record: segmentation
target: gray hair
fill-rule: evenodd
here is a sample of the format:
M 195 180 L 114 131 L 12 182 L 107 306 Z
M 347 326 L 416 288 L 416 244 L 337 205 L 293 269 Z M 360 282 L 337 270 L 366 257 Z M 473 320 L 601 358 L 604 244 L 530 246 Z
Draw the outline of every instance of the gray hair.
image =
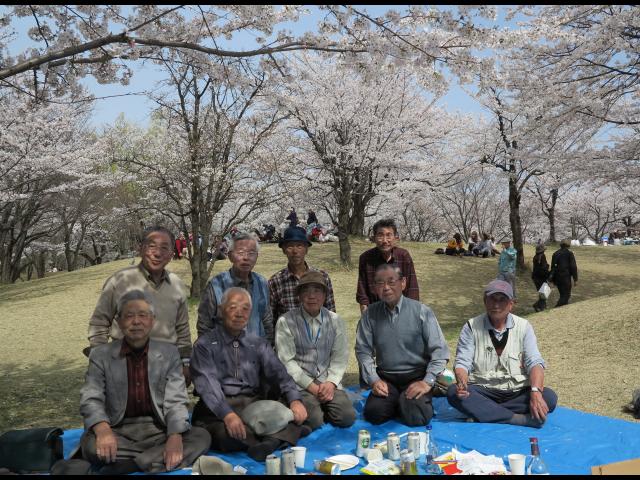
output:
M 149 294 L 139 289 L 127 291 L 119 300 L 117 306 L 117 316 L 120 317 L 124 309 L 128 303 L 134 301 L 139 300 L 143 300 L 149 305 L 149 309 L 152 315 L 155 315 L 155 311 L 152 298 Z
M 148 227 L 143 231 L 142 236 L 141 244 L 146 244 L 149 236 L 153 233 L 159 232 L 165 234 L 169 237 L 172 247 L 175 245 L 175 235 L 170 230 L 163 226 L 156 225 Z
M 229 297 L 234 294 L 241 294 L 245 295 L 248 299 L 251 307 L 252 307 L 252 301 L 250 293 L 245 289 L 241 287 L 232 287 L 226 290 L 225 290 L 223 294 L 221 299 L 220 306 L 223 308 L 228 302 Z
M 403 278 L 403 274 L 400 268 L 396 265 L 395 264 L 383 263 L 377 267 L 375 271 L 374 278 L 380 272 L 387 270 L 391 270 L 395 272 L 398 276 L 400 280 Z
M 234 251 L 236 242 L 244 240 L 253 240 L 256 245 L 256 251 L 259 252 L 260 250 L 260 244 L 258 236 L 252 232 L 240 232 L 233 236 L 229 245 L 229 250 L 230 252 Z

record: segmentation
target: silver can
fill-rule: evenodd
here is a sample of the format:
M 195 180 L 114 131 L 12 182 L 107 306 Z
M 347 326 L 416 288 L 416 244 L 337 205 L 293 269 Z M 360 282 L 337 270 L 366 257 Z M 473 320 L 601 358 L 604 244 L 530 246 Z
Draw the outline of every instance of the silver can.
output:
M 417 432 L 409 432 L 407 438 L 407 449 L 412 451 L 416 460 L 418 460 L 420 456 L 420 434 Z
M 265 462 L 265 475 L 281 475 L 281 459 L 275 455 L 271 454 L 266 457 Z
M 359 431 L 358 436 L 356 452 L 356 456 L 363 457 L 365 453 L 366 449 L 369 449 L 371 439 L 370 432 L 364 429 Z
M 392 432 L 388 434 L 387 438 L 388 458 L 392 460 L 400 460 L 400 438 L 396 433 Z
M 282 452 L 281 467 L 281 475 L 296 475 L 297 473 L 295 462 L 295 453 L 292 449 L 287 449 Z
M 417 463 L 413 453 L 411 449 L 406 449 L 401 451 L 400 456 L 400 467 L 402 475 L 417 475 Z

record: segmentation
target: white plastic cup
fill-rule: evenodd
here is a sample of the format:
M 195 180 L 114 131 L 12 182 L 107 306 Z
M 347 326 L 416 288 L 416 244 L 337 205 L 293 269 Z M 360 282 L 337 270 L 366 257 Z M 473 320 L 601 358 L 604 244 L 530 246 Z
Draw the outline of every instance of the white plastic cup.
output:
M 294 453 L 295 457 L 295 464 L 297 468 L 304 468 L 306 452 L 306 447 L 302 446 L 293 446 L 295 447 L 291 447 L 291 449 Z
M 508 454 L 508 460 L 510 469 L 512 475 L 524 475 L 525 471 L 526 455 L 522 454 Z

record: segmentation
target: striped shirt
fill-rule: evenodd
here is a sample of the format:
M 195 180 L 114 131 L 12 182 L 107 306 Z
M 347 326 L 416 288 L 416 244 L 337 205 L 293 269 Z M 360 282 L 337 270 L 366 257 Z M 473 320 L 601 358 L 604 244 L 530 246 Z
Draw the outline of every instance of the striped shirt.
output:
M 292 274 L 287 266 L 273 275 L 268 281 L 270 305 L 272 312 L 272 317 L 274 322 L 281 316 L 291 310 L 300 306 L 296 288 L 299 282 L 299 278 Z M 305 266 L 307 270 L 317 271 L 323 274 L 327 285 L 327 292 L 324 307 L 334 312 L 336 311 L 334 296 L 331 281 L 327 272 L 310 266 L 305 261 Z
M 149 342 L 140 350 L 133 350 L 127 341 L 123 340 L 120 352 L 120 355 L 126 357 L 127 363 L 127 382 L 128 386 L 127 399 L 127 404 L 125 414 L 125 418 L 145 416 L 153 416 L 153 407 L 149 388 L 148 373 L 148 356 Z

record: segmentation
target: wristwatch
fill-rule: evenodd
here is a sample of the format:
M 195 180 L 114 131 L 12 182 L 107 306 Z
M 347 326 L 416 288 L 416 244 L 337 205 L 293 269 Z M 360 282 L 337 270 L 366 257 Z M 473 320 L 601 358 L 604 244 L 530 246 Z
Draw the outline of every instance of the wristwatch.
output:
M 532 391 L 530 392 L 535 392 L 542 393 L 540 389 L 538 387 L 532 386 L 530 390 Z

